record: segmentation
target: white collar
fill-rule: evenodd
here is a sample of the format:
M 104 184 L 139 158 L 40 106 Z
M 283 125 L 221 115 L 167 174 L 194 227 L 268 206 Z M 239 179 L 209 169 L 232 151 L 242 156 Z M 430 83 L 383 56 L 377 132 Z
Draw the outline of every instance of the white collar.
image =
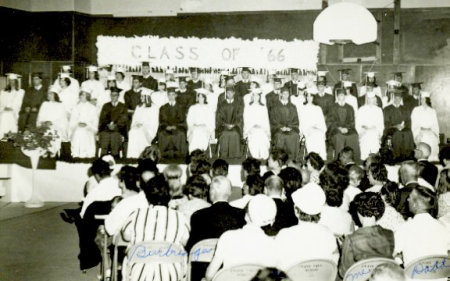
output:
M 42 88 L 42 84 L 36 87 L 33 88 L 36 90 L 40 90 Z

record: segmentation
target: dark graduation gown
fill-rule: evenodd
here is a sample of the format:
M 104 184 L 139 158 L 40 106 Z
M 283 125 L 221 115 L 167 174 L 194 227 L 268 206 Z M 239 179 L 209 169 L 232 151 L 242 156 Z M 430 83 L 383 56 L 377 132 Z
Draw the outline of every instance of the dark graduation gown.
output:
M 272 91 L 266 95 L 266 104 L 269 114 L 271 113 L 272 108 L 276 105 L 279 100 L 279 94 L 275 93 L 275 91 Z
M 177 94 L 176 103 L 181 105 L 183 108 L 185 112 L 185 114 L 187 113 L 190 106 L 196 103 L 196 96 L 195 92 L 187 89 L 183 92 L 182 92 L 179 90 L 176 91 Z
M 203 81 L 199 79 L 198 81 L 194 82 L 193 80 L 189 80 L 187 83 L 187 89 L 191 91 L 195 91 L 195 89 L 198 89 L 203 87 Z
M 102 154 L 107 154 L 110 147 L 111 149 L 111 154 L 115 157 L 119 155 L 119 151 L 122 143 L 122 137 L 127 137 L 128 127 L 128 115 L 127 108 L 124 104 L 119 102 L 115 107 L 110 102 L 103 105 L 100 115 L 99 124 L 99 133 L 100 145 Z M 115 126 L 114 130 L 110 130 L 107 125 L 112 122 L 117 125 Z
M 23 131 L 27 128 L 31 128 L 36 127 L 37 116 L 41 105 L 46 99 L 46 92 L 43 85 L 38 91 L 33 87 L 25 92 L 23 100 L 21 109 L 19 114 L 18 127 L 19 131 Z
M 177 103 L 173 106 L 172 107 L 169 102 L 160 108 L 159 115 L 158 142 L 159 148 L 163 157 L 173 158 L 176 157 L 184 157 L 187 151 L 186 136 L 186 122 L 185 124 L 186 117 L 183 106 Z M 167 130 L 167 126 L 176 126 L 176 129 L 171 131 Z
M 413 136 L 411 130 L 411 123 L 410 112 L 408 108 L 404 106 L 400 106 L 397 108 L 393 105 L 388 105 L 384 110 L 384 119 L 385 129 L 384 134 L 385 138 L 391 138 L 391 142 L 394 159 L 399 160 L 410 159 L 413 155 L 413 151 L 415 147 Z M 400 124 L 400 123 L 404 122 L 405 126 L 403 130 L 399 131 L 395 126 Z
M 133 90 L 135 89 L 131 89 L 124 94 L 124 99 L 127 110 L 133 110 L 133 112 L 136 108 L 138 104 L 139 105 L 141 101 L 141 90 L 135 91 Z M 129 120 L 131 120 L 133 113 L 129 113 Z
M 271 130 L 275 147 L 282 149 L 284 149 L 292 160 L 296 160 L 298 151 L 299 139 L 299 120 L 296 106 L 289 102 L 285 106 L 279 100 L 273 107 L 272 109 L 270 121 Z M 291 129 L 291 131 L 287 132 L 280 131 L 282 127 L 287 127 Z
M 286 82 L 283 87 L 288 88 L 289 90 L 290 95 L 297 95 L 298 88 L 297 90 L 298 85 L 299 84 L 295 83 L 291 80 L 287 82 Z
M 360 151 L 358 135 L 355 128 L 355 115 L 353 107 L 347 104 L 340 106 L 337 102 L 330 110 L 329 121 L 330 125 L 329 129 L 332 139 L 335 150 L 336 158 L 339 153 L 345 146 L 350 146 L 354 151 L 355 159 L 356 163 L 360 161 Z M 347 129 L 349 131 L 345 134 L 342 134 L 338 129 L 339 127 Z
M 242 97 L 248 93 L 249 93 L 250 87 L 250 80 L 249 80 L 246 82 L 242 81 L 238 81 L 235 85 L 235 96 L 239 97 L 240 98 L 244 98 Z
M 217 108 L 216 115 L 216 135 L 219 141 L 219 153 L 220 157 L 225 158 L 237 158 L 241 156 L 241 142 L 243 126 L 243 104 L 242 99 L 235 98 L 231 104 L 226 100 L 219 103 Z M 225 124 L 231 124 L 235 126 L 231 129 L 226 128 Z
M 314 95 L 314 96 L 313 102 L 321 108 L 324 115 L 327 126 L 329 123 L 329 114 L 331 109 L 334 104 L 335 106 L 334 98 L 332 95 L 328 94 L 325 93 L 322 97 L 318 94 Z
M 154 91 L 157 91 L 158 87 L 158 81 L 150 75 L 147 78 L 143 77 L 143 79 L 142 86 L 146 88 L 150 89 Z
M 420 105 L 420 100 L 415 98 L 407 93 L 403 95 L 403 105 L 407 111 L 408 111 L 410 115 L 414 108 Z
M 356 83 L 352 82 L 351 90 L 350 92 L 353 96 L 358 97 L 358 91 L 356 85 Z M 343 84 L 341 80 L 334 85 L 333 92 L 334 96 L 336 96 L 336 90 L 340 88 L 344 89 L 343 88 Z

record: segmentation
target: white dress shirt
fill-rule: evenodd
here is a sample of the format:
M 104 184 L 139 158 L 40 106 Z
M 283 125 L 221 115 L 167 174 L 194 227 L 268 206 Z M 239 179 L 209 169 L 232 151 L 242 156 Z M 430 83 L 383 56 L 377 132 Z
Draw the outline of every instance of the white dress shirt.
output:
M 332 231 L 334 235 L 340 236 L 352 233 L 354 229 L 353 221 L 351 215 L 340 207 L 336 207 L 324 206 L 323 210 L 322 210 L 320 219 L 319 224 L 323 225 L 327 227 Z

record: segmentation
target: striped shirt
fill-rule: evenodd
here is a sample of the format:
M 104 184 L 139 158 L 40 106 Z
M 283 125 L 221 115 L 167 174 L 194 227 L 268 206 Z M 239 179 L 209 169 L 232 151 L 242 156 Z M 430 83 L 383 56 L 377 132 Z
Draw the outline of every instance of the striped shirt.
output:
M 131 213 L 124 226 L 121 232 L 123 241 L 130 242 L 130 245 L 145 241 L 165 241 L 184 246 L 189 238 L 189 224 L 183 214 L 175 210 L 169 209 L 164 206 L 151 206 L 150 208 L 138 209 Z M 131 278 L 128 280 L 137 281 L 175 281 L 182 280 L 185 273 L 182 264 L 147 264 L 133 264 L 129 270 Z M 128 269 L 124 265 L 123 274 L 127 274 Z

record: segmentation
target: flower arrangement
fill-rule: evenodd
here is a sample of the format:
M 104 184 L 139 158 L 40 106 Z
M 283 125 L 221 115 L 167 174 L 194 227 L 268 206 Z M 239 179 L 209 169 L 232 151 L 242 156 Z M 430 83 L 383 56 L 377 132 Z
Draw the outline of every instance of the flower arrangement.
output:
M 46 125 L 42 125 L 34 128 L 27 129 L 23 132 L 15 133 L 10 134 L 8 137 L 13 141 L 15 146 L 20 147 L 24 150 L 35 150 L 37 149 L 46 151 L 46 152 L 50 150 L 54 142 L 58 137 L 57 133 L 48 126 Z

